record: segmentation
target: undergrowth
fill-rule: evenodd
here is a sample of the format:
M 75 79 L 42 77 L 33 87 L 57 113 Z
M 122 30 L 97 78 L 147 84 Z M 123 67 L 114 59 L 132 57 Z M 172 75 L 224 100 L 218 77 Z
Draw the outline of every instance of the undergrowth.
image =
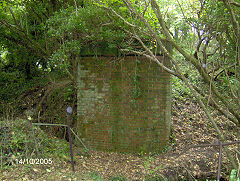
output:
M 1 168 L 6 168 L 12 165 L 19 164 L 15 162 L 25 159 L 44 158 L 50 158 L 59 160 L 64 159 L 69 159 L 69 145 L 66 140 L 62 140 L 58 138 L 46 134 L 43 130 L 36 126 L 31 126 L 29 121 L 24 119 L 8 120 L 2 119 L 0 122 L 0 146 Z

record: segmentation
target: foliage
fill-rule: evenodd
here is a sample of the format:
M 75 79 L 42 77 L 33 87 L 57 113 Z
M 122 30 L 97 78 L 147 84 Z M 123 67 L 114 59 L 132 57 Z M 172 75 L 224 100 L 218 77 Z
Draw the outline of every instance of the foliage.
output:
M 90 172 L 92 173 L 89 173 L 90 178 L 97 181 L 103 181 L 104 180 L 99 173 L 95 172 Z
M 239 3 L 234 1 L 230 2 L 226 0 L 222 1 L 179 1 L 171 2 L 163 0 L 140 1 L 122 0 L 127 8 L 130 18 L 117 9 L 114 9 L 111 3 L 117 1 L 112 1 L 109 4 L 105 1 L 98 1 L 100 7 L 107 6 L 108 11 L 112 11 L 112 17 L 117 17 L 132 29 L 127 33 L 141 44 L 143 49 L 133 47 L 123 50 L 129 52 L 140 55 L 157 62 L 164 70 L 180 79 L 186 86 L 189 91 L 188 94 L 192 94 L 200 104 L 221 140 L 226 140 L 216 122 L 211 115 L 209 107 L 213 108 L 228 119 L 238 126 L 240 125 L 239 107 L 240 94 L 239 89 L 240 77 L 239 36 L 240 38 L 239 9 L 234 6 L 239 6 Z M 172 64 L 170 68 L 163 65 L 152 52 L 151 46 L 145 43 L 139 35 L 145 33 L 150 35 L 153 42 L 160 46 L 161 53 L 162 53 L 171 60 Z M 174 48 L 174 56 L 169 50 L 163 42 L 166 41 Z M 237 165 L 227 150 L 228 156 L 235 169 Z M 143 23 L 146 28 L 139 32 L 139 21 Z M 157 24 L 159 28 L 155 29 L 153 25 Z M 223 75 L 225 77 L 222 81 L 220 77 Z M 168 3 L 165 7 L 164 4 Z
M 38 17 L 38 19 L 31 19 L 36 18 L 36 14 L 32 12 L 31 8 L 34 8 L 34 2 L 24 1 L 15 1 L 13 2 L 5 2 L 9 7 L 7 9 L 4 5 L 0 6 L 1 10 L 1 16 L 0 23 L 5 26 L 1 26 L 1 34 L 0 39 L 1 45 L 3 45 L 8 52 L 5 63 L 5 66 L 8 70 L 10 65 L 14 69 L 19 70 L 25 73 L 28 78 L 32 76 L 31 74 L 38 70 L 36 65 L 42 61 L 41 53 L 36 53 L 40 50 L 40 46 L 43 37 L 41 36 L 42 34 L 43 25 L 38 20 L 42 18 L 42 22 L 45 17 Z M 36 13 L 43 13 L 44 9 L 42 6 L 39 6 L 39 11 Z M 27 69 L 34 69 L 30 73 Z M 40 41 L 37 43 L 35 42 Z
M 224 139 L 221 133 L 207 108 L 212 107 L 236 125 L 240 125 L 239 109 L 240 105 L 240 87 L 239 31 L 239 7 L 234 5 L 238 0 L 229 1 L 201 0 L 176 1 L 156 0 L 147 1 L 123 0 L 67 1 L 51 1 L 20 0 L 16 1 L 0 1 L 0 10 L 0 100 L 6 102 L 13 101 L 21 94 L 35 85 L 40 79 L 41 75 L 56 71 L 69 76 L 73 82 L 76 72 L 76 61 L 78 57 L 89 54 L 96 55 L 103 53 L 111 53 L 117 49 L 116 54 L 120 50 L 125 53 L 132 53 L 152 58 L 156 62 L 155 55 L 151 53 L 158 45 L 164 55 L 171 59 L 173 65 L 170 70 L 160 64 L 166 70 L 174 75 L 173 82 L 173 95 L 181 100 L 182 98 L 190 95 L 195 97 L 204 110 L 220 138 Z M 24 150 L 22 138 L 26 136 L 17 132 L 17 138 L 12 135 L 15 145 L 10 148 L 20 153 Z M 63 99 L 67 102 L 73 102 L 74 83 L 64 88 Z M 61 96 L 58 91 L 49 90 L 47 104 L 51 104 L 51 97 L 56 98 Z M 163 52 L 166 40 L 174 48 L 173 55 L 171 51 Z M 138 89 L 137 75 L 133 80 L 136 87 L 134 94 L 136 98 L 141 95 Z M 61 116 L 56 114 L 56 119 L 60 120 Z M 184 82 L 186 86 L 182 86 Z
M 238 174 L 239 174 L 237 170 L 233 169 L 231 172 L 230 177 L 230 181 L 239 181 L 240 179 Z
M 13 64 L 13 69 L 20 69 L 15 65 L 18 64 L 28 76 L 32 76 L 27 70 L 27 68 L 39 70 L 51 70 L 57 67 L 64 69 L 69 68 L 70 59 L 83 54 L 93 53 L 88 50 L 96 49 L 94 50 L 97 51 L 103 52 L 107 49 L 107 53 L 111 53 L 111 50 L 124 47 L 130 47 L 129 44 L 133 45 L 137 42 L 131 42 L 131 38 L 122 30 L 131 30 L 122 21 L 115 17 L 111 17 L 103 8 L 99 8 L 96 4 L 87 1 L 80 7 L 76 7 L 74 2 L 70 2 L 66 4 L 58 2 L 57 5 L 47 1 L 40 2 L 36 1 L 21 1 L 14 3 L 4 2 L 10 6 L 10 10 L 3 5 L 0 8 L 3 10 L 1 14 L 2 34 L 0 37 L 1 43 L 5 48 L 9 52 L 7 56 L 7 64 Z M 124 5 L 122 1 L 107 2 L 115 9 L 120 10 L 124 17 L 128 17 L 132 22 L 137 20 L 132 18 Z M 150 36 L 142 34 L 140 36 L 147 40 Z M 143 30 L 143 25 L 139 20 L 138 23 Z
M 230 181 L 239 181 L 240 180 L 238 176 L 238 171 L 234 169 L 231 171 L 230 177 Z M 206 181 L 211 181 L 207 179 Z M 213 181 L 215 181 L 214 179 Z
M 173 97 L 179 99 L 180 101 L 187 97 L 187 96 L 191 95 L 191 93 L 189 89 L 190 88 L 188 88 L 182 84 L 182 83 L 178 78 L 174 77 L 172 79 L 173 88 L 172 91 Z
M 2 101 L 6 101 L 10 102 L 14 100 L 15 100 L 27 90 L 28 90 L 35 86 L 37 82 L 40 86 L 40 84 L 45 82 L 40 78 L 36 77 L 34 79 L 30 80 L 27 81 L 24 76 L 24 75 L 19 72 L 6 72 L 2 71 L 4 72 L 0 72 L 0 88 L 1 86 L 0 98 Z
M 5 131 L 1 132 L 0 139 L 1 143 L 0 145 L 1 155 L 5 159 L 3 163 L 4 164 L 16 163 L 16 159 L 21 161 L 21 158 L 26 158 L 31 156 L 31 158 L 35 157 L 37 158 L 41 157 L 46 158 L 51 155 L 59 159 L 67 159 L 69 156 L 69 145 L 66 141 L 60 140 L 54 137 L 50 137 L 43 131 L 38 127 L 34 127 L 34 137 L 28 120 L 16 119 L 18 120 L 9 120 L 8 124 L 5 120 L 1 120 L 1 128 L 5 128 Z M 36 147 L 38 148 L 39 155 L 37 155 Z M 37 143 L 37 147 L 36 146 L 35 143 Z M 36 142 L 33 140 L 36 139 Z
M 162 175 L 158 174 L 160 175 L 147 175 L 145 178 L 146 181 L 161 181 L 159 180 L 163 181 L 167 181 L 168 179 Z
M 117 176 L 111 176 L 109 180 L 112 181 L 126 181 L 126 178 L 123 176 L 119 175 Z
M 143 22 L 148 29 L 141 32 L 150 34 L 160 46 L 165 38 L 175 47 L 174 56 L 169 56 L 172 60 L 174 65 L 171 73 L 175 72 L 178 78 L 182 80 L 186 80 L 190 86 L 194 84 L 193 89 L 202 96 L 201 101 L 207 102 L 207 95 L 211 94 L 211 90 L 215 96 L 211 104 L 227 117 L 230 117 L 237 124 L 240 118 L 237 108 L 239 104 L 239 92 L 238 88 L 239 84 L 239 65 L 237 54 L 237 43 L 233 37 L 238 36 L 233 27 L 237 28 L 239 25 L 231 20 L 238 13 L 238 9 L 231 10 L 226 3 L 217 2 L 209 1 L 181 1 L 169 3 L 165 7 L 166 1 L 159 1 L 159 5 L 154 1 L 149 2 L 150 5 L 133 2 L 128 0 L 124 0 L 129 12 L 133 14 L 131 17 L 135 17 Z M 125 18 L 125 14 L 116 10 L 115 16 L 120 17 L 127 25 L 132 24 L 134 29 L 128 34 L 144 44 L 144 41 L 139 36 L 139 32 L 133 31 L 139 29 L 139 25 L 134 23 L 131 18 Z M 149 52 L 149 46 L 145 44 L 145 52 L 135 48 L 128 51 L 154 58 Z M 156 30 L 151 26 L 156 20 L 153 16 L 157 17 L 157 25 L 161 25 L 160 31 Z M 225 74 L 225 82 L 218 78 L 219 74 Z M 222 111 L 222 108 L 227 104 L 229 108 L 229 112 Z M 152 12 L 152 19 L 144 16 L 150 17 L 147 12 Z M 226 16 L 221 12 L 229 12 Z M 230 100 L 230 105 L 226 102 Z M 197 82 L 198 86 L 194 86 Z M 111 11 L 111 4 L 109 8 Z M 176 60 L 176 58 L 181 58 Z
M 0 114 L 4 115 L 6 111 L 7 105 L 12 104 L 12 109 L 14 109 L 14 114 L 20 112 L 18 111 L 23 111 L 23 105 L 21 104 L 23 95 L 27 95 L 27 92 L 32 92 L 35 88 L 40 87 L 45 85 L 48 81 L 45 77 L 43 80 L 42 76 L 40 77 L 34 77 L 34 78 L 30 80 L 26 80 L 24 75 L 20 72 L 17 71 L 13 72 L 6 72 L 2 71 L 1 73 L 0 71 L 0 90 L 1 88 L 0 95 L 0 101 L 1 99 L 0 108 Z

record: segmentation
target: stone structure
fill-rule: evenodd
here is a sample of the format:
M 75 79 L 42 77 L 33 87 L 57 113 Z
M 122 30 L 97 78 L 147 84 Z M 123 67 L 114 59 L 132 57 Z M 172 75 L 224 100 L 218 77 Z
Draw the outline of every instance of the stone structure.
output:
M 77 128 L 81 136 L 89 147 L 93 149 L 126 152 L 150 152 L 161 151 L 166 145 L 168 141 L 170 131 L 171 99 L 171 79 L 169 74 L 161 69 L 156 63 L 137 56 L 128 56 L 122 57 L 107 56 L 103 57 L 83 57 L 78 62 L 78 101 L 77 105 L 78 115 Z M 167 65 L 170 63 L 162 57 L 157 57 Z

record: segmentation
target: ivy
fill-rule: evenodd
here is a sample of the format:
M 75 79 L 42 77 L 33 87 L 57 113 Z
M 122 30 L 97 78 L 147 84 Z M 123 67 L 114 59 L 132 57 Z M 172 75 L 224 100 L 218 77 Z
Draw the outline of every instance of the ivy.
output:
M 132 99 L 131 101 L 135 109 L 136 107 L 137 109 L 137 99 L 141 97 L 142 96 L 142 92 L 140 84 L 141 82 L 141 78 L 138 72 L 139 72 L 138 64 L 140 63 L 139 60 L 136 60 L 135 72 L 135 73 L 132 78 L 133 86 L 132 95 Z

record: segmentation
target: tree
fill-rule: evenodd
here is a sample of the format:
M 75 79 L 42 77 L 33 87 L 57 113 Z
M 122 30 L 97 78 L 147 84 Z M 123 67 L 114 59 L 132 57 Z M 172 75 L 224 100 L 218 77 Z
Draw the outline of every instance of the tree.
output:
M 75 5 L 74 1 L 67 1 L 69 2 L 52 0 L 50 1 L 37 1 L 33 0 L 29 1 L 22 0 L 14 1 L 9 1 L 7 0 L 0 3 L 0 11 L 1 9 L 0 18 L 0 28 L 1 32 L 0 39 L 1 44 L 8 50 L 7 59 L 7 64 L 14 66 L 14 68 L 25 74 L 28 79 L 31 79 L 34 74 L 40 70 L 39 67 L 44 70 L 54 68 L 49 65 L 49 58 L 55 49 L 56 44 L 59 44 L 47 36 L 47 22 L 50 17 L 56 12 L 63 8 Z
M 183 81 L 189 88 L 194 96 L 202 107 L 218 134 L 220 139 L 225 140 L 210 113 L 211 108 L 218 110 L 223 115 L 237 126 L 240 126 L 240 54 L 239 1 L 235 0 L 190 0 L 186 1 L 180 0 L 175 1 L 155 0 L 99 0 L 85 1 L 79 0 L 65 1 L 47 0 L 39 1 L 23 1 L 6 1 L 0 2 L 0 41 L 2 49 L 7 53 L 1 60 L 0 68 L 5 71 L 17 70 L 30 79 L 33 73 L 41 69 L 46 70 L 53 70 L 59 68 L 65 71 L 73 81 L 76 73 L 76 59 L 89 49 L 99 48 L 103 49 L 120 49 L 126 53 L 133 53 L 147 57 L 149 60 L 157 62 L 163 69 Z M 172 67 L 166 67 L 158 60 L 154 51 L 158 51 L 172 61 Z M 167 46 L 173 46 L 174 55 L 171 51 Z
M 121 51 L 130 52 L 147 57 L 149 60 L 157 62 L 163 69 L 182 80 L 187 85 L 198 102 L 203 109 L 218 134 L 220 141 L 225 139 L 212 116 L 211 116 L 209 107 L 216 109 L 229 120 L 233 122 L 236 126 L 240 126 L 240 94 L 239 90 L 240 82 L 240 61 L 239 54 L 240 38 L 239 17 L 236 15 L 239 14 L 238 2 L 225 0 L 221 1 L 195 0 L 196 1 L 177 1 L 177 7 L 174 3 L 170 4 L 183 14 L 179 18 L 175 16 L 176 20 L 180 20 L 180 24 L 176 24 L 176 21 L 171 22 L 169 20 L 173 14 L 167 12 L 163 16 L 163 7 L 164 1 L 148 0 L 137 1 L 127 0 L 121 0 L 128 9 L 128 16 L 132 18 L 127 18 L 116 8 L 112 7 L 113 2 L 120 2 L 116 0 L 111 2 L 103 1 L 97 1 L 101 7 L 112 13 L 115 16 L 120 18 L 125 24 L 130 26 L 132 30 L 127 33 L 141 44 L 144 50 L 130 49 L 128 48 Z M 149 47 L 142 39 L 137 32 L 140 28 L 135 22 L 140 21 L 148 28 L 140 32 L 150 35 L 163 54 L 171 59 L 172 64 L 172 68 L 165 67 L 156 57 Z M 196 79 L 196 74 L 186 74 L 184 68 L 187 64 L 202 80 L 198 85 L 194 84 L 192 80 Z M 183 56 L 184 60 L 177 60 L 166 47 L 164 42 L 168 42 L 173 47 L 177 54 Z M 193 45 L 194 49 L 187 46 L 186 41 Z M 234 167 L 237 166 L 229 154 Z M 187 3 L 191 8 L 186 9 Z M 179 33 L 183 34 L 179 38 Z M 218 78 L 221 74 L 222 78 Z

